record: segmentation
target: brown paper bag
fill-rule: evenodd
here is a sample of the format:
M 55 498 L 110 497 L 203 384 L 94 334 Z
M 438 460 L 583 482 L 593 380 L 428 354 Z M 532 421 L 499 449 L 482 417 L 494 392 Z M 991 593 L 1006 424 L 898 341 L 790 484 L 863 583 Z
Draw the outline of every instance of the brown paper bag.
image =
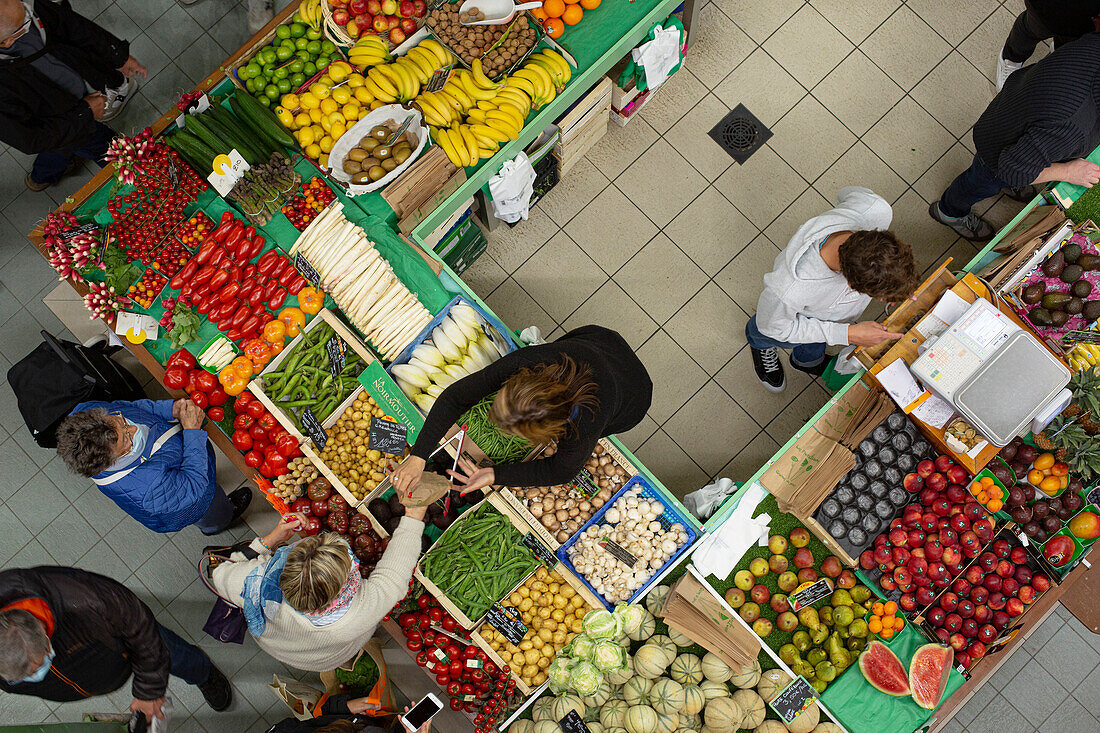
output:
M 338 669 L 352 670 L 362 656 L 367 655 L 374 661 L 378 670 L 378 679 L 373 688 L 366 696 L 368 703 L 378 706 L 376 710 L 369 710 L 363 714 L 376 717 L 389 715 L 397 711 L 397 707 L 392 686 L 389 682 L 381 642 L 376 638 L 372 638 L 360 651 L 354 658 L 341 665 Z M 340 683 L 336 677 L 336 669 L 320 673 L 321 682 L 326 686 L 325 696 L 318 704 L 322 704 L 329 695 L 341 694 Z
M 419 483 L 412 490 L 399 497 L 399 501 L 406 507 L 417 507 L 429 505 L 442 498 L 451 490 L 455 488 L 453 483 L 447 478 L 434 473 L 425 472 Z
M 303 721 L 312 719 L 317 713 L 327 693 L 292 679 L 284 680 L 277 675 L 273 675 L 273 682 L 268 685 L 278 698 L 288 706 L 295 718 Z

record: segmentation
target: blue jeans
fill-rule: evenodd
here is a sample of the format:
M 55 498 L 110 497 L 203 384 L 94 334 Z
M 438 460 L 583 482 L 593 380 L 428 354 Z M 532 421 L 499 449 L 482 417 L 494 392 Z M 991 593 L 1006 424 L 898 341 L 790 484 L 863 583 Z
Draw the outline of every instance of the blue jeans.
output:
M 38 154 L 32 166 L 31 177 L 34 182 L 42 184 L 55 184 L 60 180 L 65 170 L 76 155 L 92 161 L 101 167 L 105 165 L 103 157 L 111 140 L 116 134 L 113 130 L 102 123 L 96 122 L 95 131 L 90 139 L 70 155 L 52 151 L 46 151 Z
M 187 642 L 169 629 L 158 623 L 158 628 L 161 638 L 168 650 L 170 658 L 170 671 L 171 675 L 178 677 L 189 684 L 198 686 L 208 681 L 211 671 L 212 663 L 209 657 L 199 648 Z
M 997 177 L 993 171 L 975 156 L 972 164 L 968 169 L 956 177 L 943 194 L 939 202 L 940 209 L 947 217 L 958 218 L 969 214 L 973 205 L 982 200 L 998 194 L 1002 188 L 1015 188 L 1012 185 Z
M 761 350 L 774 347 L 792 350 L 791 359 L 793 364 L 804 367 L 813 367 L 819 365 L 825 357 L 826 343 L 819 343 L 797 344 L 779 341 L 768 337 L 759 332 L 755 315 L 746 324 L 745 332 L 747 341 L 751 348 Z
M 214 495 L 210 506 L 206 512 L 194 525 L 203 532 L 209 534 L 214 534 L 224 530 L 231 524 L 234 507 L 220 486 L 215 486 Z

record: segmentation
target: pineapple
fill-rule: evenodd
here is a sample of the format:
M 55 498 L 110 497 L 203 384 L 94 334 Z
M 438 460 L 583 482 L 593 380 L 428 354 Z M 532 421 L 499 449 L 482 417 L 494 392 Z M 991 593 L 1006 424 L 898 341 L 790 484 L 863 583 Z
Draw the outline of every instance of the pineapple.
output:
M 1037 448 L 1045 452 L 1053 452 L 1057 460 L 1062 461 L 1076 452 L 1096 443 L 1077 420 L 1071 417 L 1066 417 L 1064 412 L 1054 418 L 1051 422 L 1043 431 L 1033 434 L 1033 441 Z
M 1100 372 L 1095 368 L 1077 371 L 1071 379 L 1069 385 L 1072 392 L 1071 404 L 1061 413 L 1068 418 L 1076 418 L 1087 434 L 1096 436 L 1100 431 Z

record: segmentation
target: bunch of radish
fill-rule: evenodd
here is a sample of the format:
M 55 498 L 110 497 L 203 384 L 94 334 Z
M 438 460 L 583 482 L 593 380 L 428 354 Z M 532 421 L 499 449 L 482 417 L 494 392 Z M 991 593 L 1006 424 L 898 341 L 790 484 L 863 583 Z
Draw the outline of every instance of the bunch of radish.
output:
M 130 303 L 126 296 L 121 296 L 116 293 L 114 288 L 98 283 L 89 283 L 89 291 L 84 298 L 85 307 L 92 313 L 91 318 L 103 317 L 108 323 L 113 322 L 115 313 Z
M 432 319 L 432 315 L 397 277 L 388 261 L 379 254 L 363 229 L 343 216 L 341 203 L 336 201 L 307 226 L 289 253 L 292 258 L 297 252 L 304 256 L 320 276 L 320 283 L 351 321 L 371 342 L 385 359 L 391 360 L 405 348 Z
M 104 156 L 105 160 L 114 163 L 118 171 L 119 180 L 123 183 L 129 185 L 135 185 L 137 175 L 145 172 L 138 163 L 163 148 L 162 144 L 154 140 L 151 129 L 147 127 L 141 132 L 132 137 L 120 136 L 113 138 Z

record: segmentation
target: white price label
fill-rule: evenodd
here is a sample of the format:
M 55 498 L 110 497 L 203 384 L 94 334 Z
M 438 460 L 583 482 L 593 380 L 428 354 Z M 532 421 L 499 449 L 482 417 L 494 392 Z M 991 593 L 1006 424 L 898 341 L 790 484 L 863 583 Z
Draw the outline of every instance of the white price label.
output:
M 184 120 L 184 115 L 196 115 L 201 113 L 210 107 L 210 101 L 208 95 L 204 93 L 182 114 L 176 120 L 176 124 L 178 128 L 183 129 L 185 125 Z
M 232 149 L 227 155 L 223 154 L 214 157 L 212 173 L 208 176 L 208 180 L 218 193 L 224 197 L 228 195 L 237 182 L 250 167 L 236 149 Z

